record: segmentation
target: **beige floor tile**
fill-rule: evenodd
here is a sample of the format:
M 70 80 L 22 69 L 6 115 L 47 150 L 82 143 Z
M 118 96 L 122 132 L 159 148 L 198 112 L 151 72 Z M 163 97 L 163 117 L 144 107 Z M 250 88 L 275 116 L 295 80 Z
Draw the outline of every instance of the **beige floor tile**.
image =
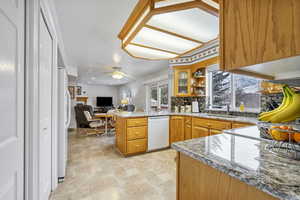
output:
M 76 135 L 76 132 L 71 132 L 69 138 L 69 158 L 66 177 L 64 183 L 60 184 L 57 189 L 52 195 L 51 200 L 176 200 L 176 165 L 174 161 L 176 154 L 175 150 L 166 150 L 139 155 L 125 158 L 116 151 L 114 144 L 115 139 L 111 136 L 95 136 L 85 137 Z

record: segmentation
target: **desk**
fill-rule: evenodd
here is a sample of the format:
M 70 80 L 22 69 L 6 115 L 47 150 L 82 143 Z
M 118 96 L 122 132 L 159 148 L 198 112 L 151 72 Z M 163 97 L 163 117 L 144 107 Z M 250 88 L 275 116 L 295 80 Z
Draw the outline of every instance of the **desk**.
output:
M 108 119 L 110 118 L 114 118 L 114 115 L 113 114 L 101 113 L 95 113 L 94 116 L 96 118 L 105 118 L 105 131 L 106 135 L 108 131 Z

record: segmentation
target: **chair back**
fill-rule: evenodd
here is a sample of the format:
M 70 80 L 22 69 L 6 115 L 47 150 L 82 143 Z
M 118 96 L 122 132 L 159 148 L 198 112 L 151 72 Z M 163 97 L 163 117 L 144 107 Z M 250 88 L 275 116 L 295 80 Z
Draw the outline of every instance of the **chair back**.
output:
M 87 119 L 84 113 L 84 111 L 88 111 L 90 112 L 89 108 L 86 106 L 88 105 L 78 104 L 74 107 L 75 111 L 75 114 L 77 126 L 79 128 L 90 128 L 89 123 L 90 123 Z

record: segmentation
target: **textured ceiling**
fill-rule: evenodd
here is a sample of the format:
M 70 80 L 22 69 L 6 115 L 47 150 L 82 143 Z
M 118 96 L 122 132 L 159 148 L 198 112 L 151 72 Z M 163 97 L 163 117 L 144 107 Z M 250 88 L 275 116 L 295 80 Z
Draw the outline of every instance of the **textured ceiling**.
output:
M 71 62 L 77 66 L 79 74 L 78 81 L 85 83 L 96 84 L 119 85 L 129 82 L 129 79 L 116 80 L 111 78 L 109 74 L 103 73 L 110 66 L 117 66 L 122 67 L 122 70 L 135 77 L 141 77 L 161 70 L 168 67 L 168 61 L 149 61 L 132 58 L 120 49 L 120 41 L 117 36 L 122 27 L 136 4 L 138 0 L 53 0 L 55 4 L 58 19 L 67 55 Z

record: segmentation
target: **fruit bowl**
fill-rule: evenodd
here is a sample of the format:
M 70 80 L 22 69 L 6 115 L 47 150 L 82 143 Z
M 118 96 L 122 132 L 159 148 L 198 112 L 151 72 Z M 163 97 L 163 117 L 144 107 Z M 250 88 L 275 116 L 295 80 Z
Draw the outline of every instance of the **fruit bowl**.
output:
M 300 143 L 300 125 L 293 123 L 276 123 L 258 122 L 258 124 L 257 124 L 263 138 L 276 140 L 277 141 L 282 141 L 293 143 Z
M 260 131 L 262 137 L 271 140 L 270 144 L 266 147 L 266 149 L 280 156 L 285 157 L 292 158 L 290 159 L 300 160 L 300 126 L 294 123 L 278 123 L 278 124 L 263 122 L 258 122 L 258 127 Z

